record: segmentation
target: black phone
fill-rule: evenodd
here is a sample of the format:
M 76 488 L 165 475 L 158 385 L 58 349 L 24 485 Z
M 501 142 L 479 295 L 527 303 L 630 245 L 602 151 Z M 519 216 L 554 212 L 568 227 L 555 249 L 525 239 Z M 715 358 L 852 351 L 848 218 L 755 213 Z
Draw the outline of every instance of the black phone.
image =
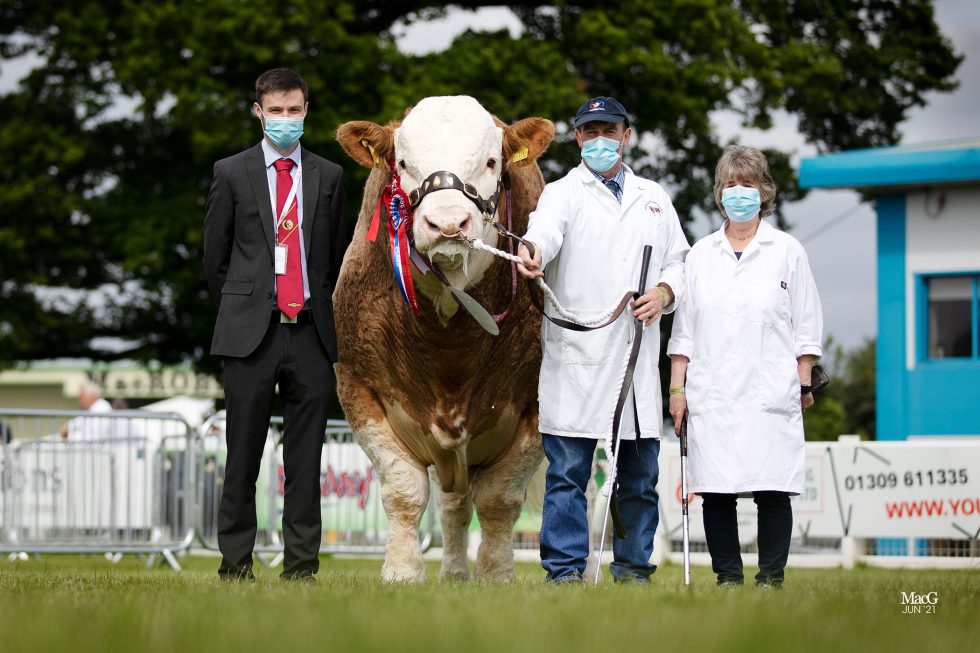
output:
M 814 365 L 811 372 L 811 384 L 810 382 L 811 392 L 816 392 L 829 384 L 830 378 L 820 365 Z

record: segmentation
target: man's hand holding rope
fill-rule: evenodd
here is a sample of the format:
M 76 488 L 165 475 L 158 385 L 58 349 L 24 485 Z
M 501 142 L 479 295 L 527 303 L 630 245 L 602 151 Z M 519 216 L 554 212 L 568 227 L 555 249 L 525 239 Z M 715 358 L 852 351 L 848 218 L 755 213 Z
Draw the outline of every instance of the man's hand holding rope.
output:
M 524 244 L 520 244 L 518 248 L 518 255 L 522 261 L 516 265 L 520 274 L 527 279 L 532 280 L 543 276 L 543 272 L 541 269 L 541 250 L 536 244 L 532 243 L 535 251 L 532 259 L 527 248 Z

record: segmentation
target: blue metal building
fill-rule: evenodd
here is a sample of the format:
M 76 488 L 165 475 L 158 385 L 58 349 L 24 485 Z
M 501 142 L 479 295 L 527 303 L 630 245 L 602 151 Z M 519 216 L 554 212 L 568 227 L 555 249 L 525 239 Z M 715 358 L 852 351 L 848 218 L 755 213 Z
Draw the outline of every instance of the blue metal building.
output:
M 848 188 L 873 193 L 876 199 L 877 227 L 878 312 L 877 366 L 877 436 L 879 440 L 900 440 L 923 436 L 980 436 L 980 222 L 980 138 L 913 146 L 909 145 L 849 151 L 803 159 L 798 180 L 802 188 Z

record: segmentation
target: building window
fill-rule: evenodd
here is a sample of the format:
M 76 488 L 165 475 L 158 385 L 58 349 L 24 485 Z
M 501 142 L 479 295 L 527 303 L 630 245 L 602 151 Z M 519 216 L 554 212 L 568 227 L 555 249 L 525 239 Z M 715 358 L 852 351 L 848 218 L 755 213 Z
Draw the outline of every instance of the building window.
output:
M 980 322 L 978 314 L 978 275 L 965 275 L 961 276 L 933 276 L 925 278 L 927 301 L 927 351 L 929 359 L 978 358 L 977 339 Z

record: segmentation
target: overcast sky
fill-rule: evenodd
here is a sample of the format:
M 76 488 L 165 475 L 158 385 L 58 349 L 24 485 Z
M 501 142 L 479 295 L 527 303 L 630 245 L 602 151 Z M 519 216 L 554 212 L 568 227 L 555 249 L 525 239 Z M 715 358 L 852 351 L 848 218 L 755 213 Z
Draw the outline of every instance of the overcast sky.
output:
M 874 211 L 870 204 L 859 205 L 858 194 L 847 190 L 812 191 L 805 200 L 785 207 L 785 217 L 793 226 L 792 233 L 804 242 L 821 295 L 825 317 L 825 332 L 849 348 L 876 334 L 876 233 Z M 901 129 L 905 143 L 919 143 L 947 139 L 980 136 L 980 112 L 976 108 L 980 99 L 980 3 L 976 0 L 939 0 L 935 3 L 937 20 L 941 29 L 965 59 L 958 72 L 961 87 L 952 94 L 931 94 L 927 108 L 915 110 Z M 455 9 L 444 19 L 414 25 L 396 32 L 400 49 L 415 53 L 445 49 L 455 36 L 467 28 L 490 30 L 506 27 L 516 36 L 521 30 L 521 22 L 506 8 L 486 8 L 473 12 Z M 785 114 L 779 117 L 774 128 L 767 132 L 743 130 L 734 115 L 720 113 L 712 117 L 723 139 L 734 137 L 741 142 L 759 147 L 774 146 L 793 149 L 797 167 L 800 158 L 815 155 L 815 150 L 803 142 L 796 129 L 796 120 Z M 6 62 L 0 72 L 0 93 L 10 91 L 26 72 L 41 62 L 36 57 L 28 56 L 18 61 Z M 705 236 L 713 227 L 706 219 L 693 224 L 695 237 Z
M 811 191 L 805 200 L 784 207 L 785 217 L 793 226 L 791 232 L 804 243 L 820 291 L 825 317 L 825 331 L 846 347 L 852 347 L 876 335 L 876 235 L 875 214 L 871 204 L 861 204 L 857 193 L 845 190 Z M 958 53 L 966 56 L 957 74 L 961 87 L 952 94 L 930 94 L 927 108 L 915 110 L 908 121 L 902 125 L 903 143 L 919 143 L 948 139 L 980 136 L 980 112 L 976 108 L 980 99 L 980 3 L 976 0 L 938 0 L 935 4 L 937 22 Z M 468 27 L 490 30 L 506 27 L 515 35 L 521 31 L 521 22 L 507 8 L 488 8 L 473 12 L 458 10 L 441 20 L 413 25 L 398 37 L 401 50 L 417 53 L 443 49 L 448 46 L 454 36 Z M 799 135 L 794 118 L 784 114 L 777 119 L 774 129 L 764 132 L 742 129 L 734 115 L 720 113 L 713 117 L 722 139 L 735 138 L 745 144 L 762 147 L 790 148 L 795 152 L 794 163 L 798 166 L 800 159 L 817 153 Z M 695 238 L 705 235 L 714 228 L 706 219 L 693 224 Z

